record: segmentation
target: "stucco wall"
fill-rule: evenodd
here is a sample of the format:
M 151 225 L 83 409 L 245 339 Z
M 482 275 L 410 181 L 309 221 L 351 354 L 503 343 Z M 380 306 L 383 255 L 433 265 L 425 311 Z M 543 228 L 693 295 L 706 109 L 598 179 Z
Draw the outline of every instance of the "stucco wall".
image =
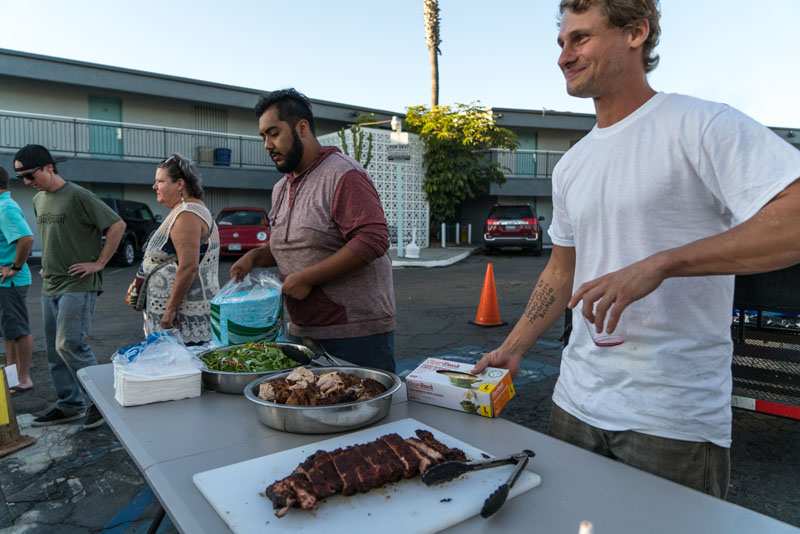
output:
M 46 84 L 4 76 L 0 76 L 0 109 L 14 111 L 67 116 L 88 117 L 88 100 L 86 91 L 73 86 L 52 83 Z

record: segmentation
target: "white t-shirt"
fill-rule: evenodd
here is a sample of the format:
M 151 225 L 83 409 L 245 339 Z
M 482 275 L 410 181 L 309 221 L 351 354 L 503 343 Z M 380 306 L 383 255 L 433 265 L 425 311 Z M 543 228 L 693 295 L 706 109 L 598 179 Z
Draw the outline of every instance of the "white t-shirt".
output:
M 729 106 L 680 95 L 658 93 L 629 116 L 608 128 L 595 128 L 559 160 L 553 174 L 553 217 L 549 232 L 553 244 L 576 248 L 575 291 L 582 283 L 625 267 L 658 252 L 720 233 L 746 220 L 800 176 L 800 152 L 763 126 Z M 668 278 L 653 293 L 626 308 L 619 327 L 626 340 L 621 346 L 603 348 L 595 346 L 576 308 L 570 342 L 563 352 L 560 376 L 552 399 L 558 406 L 590 425 L 613 431 L 630 430 L 662 437 L 692 441 L 708 441 L 729 448 L 731 440 L 731 329 L 734 276 Z

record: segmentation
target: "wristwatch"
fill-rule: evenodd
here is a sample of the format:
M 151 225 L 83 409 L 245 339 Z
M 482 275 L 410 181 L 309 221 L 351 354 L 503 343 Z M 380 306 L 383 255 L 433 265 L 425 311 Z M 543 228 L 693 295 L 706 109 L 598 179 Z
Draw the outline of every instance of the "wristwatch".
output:
M 13 264 L 8 267 L 12 270 L 17 271 L 21 271 L 22 267 L 20 266 L 19 268 L 17 265 Z

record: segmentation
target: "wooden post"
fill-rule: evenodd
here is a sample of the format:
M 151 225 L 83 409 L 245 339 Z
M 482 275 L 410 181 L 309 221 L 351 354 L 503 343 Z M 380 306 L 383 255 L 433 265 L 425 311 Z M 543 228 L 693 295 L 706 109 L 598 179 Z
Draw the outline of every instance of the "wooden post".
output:
M 0 458 L 8 455 L 32 444 L 36 441 L 34 438 L 20 434 L 8 387 L 7 384 L 4 367 L 0 367 Z

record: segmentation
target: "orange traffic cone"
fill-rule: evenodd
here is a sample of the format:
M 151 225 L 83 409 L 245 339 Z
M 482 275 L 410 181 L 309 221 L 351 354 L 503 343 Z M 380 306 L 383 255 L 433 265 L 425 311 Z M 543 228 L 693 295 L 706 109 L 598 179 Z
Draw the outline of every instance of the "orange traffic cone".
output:
M 492 263 L 488 263 L 479 304 L 474 321 L 469 322 L 479 326 L 488 327 L 493 327 L 506 325 L 507 323 L 501 320 L 500 315 Z

